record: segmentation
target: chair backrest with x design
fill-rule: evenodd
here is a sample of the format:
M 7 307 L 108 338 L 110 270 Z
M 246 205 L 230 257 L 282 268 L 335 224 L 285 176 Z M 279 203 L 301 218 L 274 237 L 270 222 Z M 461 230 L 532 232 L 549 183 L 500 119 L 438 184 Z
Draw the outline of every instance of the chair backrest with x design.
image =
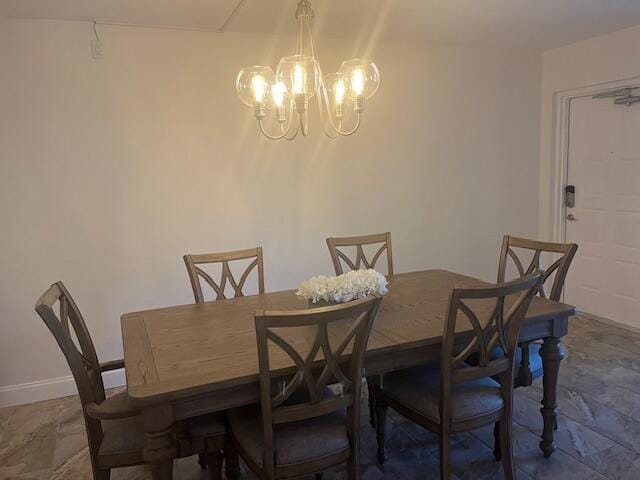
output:
M 244 296 L 244 288 L 249 277 L 253 270 L 257 268 L 258 293 L 264 293 L 264 272 L 262 247 L 228 252 L 205 254 L 188 254 L 183 257 L 188 273 L 196 303 L 201 303 L 205 301 L 201 280 L 210 286 L 214 293 L 216 300 L 227 298 L 225 291 L 228 285 L 232 288 L 234 298 Z M 239 280 L 235 279 L 228 262 L 242 260 L 253 259 L 240 276 Z M 220 281 L 216 282 L 211 275 L 204 270 L 201 265 L 213 263 L 222 263 L 222 269 Z
M 274 448 L 273 430 L 275 425 L 305 420 L 322 416 L 344 409 L 348 410 L 346 429 L 353 434 L 358 426 L 361 385 L 364 355 L 372 326 L 382 298 L 376 294 L 366 298 L 334 306 L 284 311 L 259 311 L 255 318 L 259 365 L 261 398 L 264 433 L 264 464 L 268 470 L 273 468 Z M 338 385 L 338 391 L 327 390 L 328 385 Z
M 560 301 L 567 273 L 578 248 L 577 244 L 569 243 L 554 243 L 533 240 L 504 235 L 499 264 L 497 281 L 502 283 L 506 280 L 508 264 L 512 261 L 516 268 L 519 276 L 523 276 L 537 270 L 543 273 L 542 280 L 539 287 L 538 294 L 542 297 L 556 301 Z M 524 263 L 518 252 L 522 253 L 526 251 L 531 252 L 532 256 L 528 265 L 525 269 L 526 260 Z M 555 256 L 554 260 L 548 267 L 544 268 L 542 258 L 545 253 L 547 257 Z M 553 278 L 549 294 L 545 290 L 545 284 L 549 278 Z
M 331 238 L 326 239 L 329 250 L 336 275 L 344 274 L 342 263 L 343 261 L 350 270 L 357 270 L 361 268 L 374 268 L 382 254 L 386 252 L 387 262 L 387 275 L 393 275 L 393 263 L 392 252 L 391 235 L 388 231 L 387 233 L 375 234 L 363 236 Z M 382 244 L 369 260 L 367 259 L 363 247 L 364 245 Z M 353 261 L 340 247 L 356 247 L 356 256 Z
M 454 288 L 450 294 L 449 307 L 446 315 L 441 367 L 442 405 L 449 405 L 450 385 L 488 377 L 502 377 L 507 380 L 513 378 L 514 358 L 520 332 L 526 313 L 542 279 L 542 272 L 534 272 L 512 281 L 488 286 L 465 288 Z M 472 331 L 461 343 L 461 335 L 456 334 L 462 321 L 469 323 Z M 467 367 L 466 362 L 472 354 L 478 357 L 477 365 Z M 497 358 L 491 355 L 497 347 L 501 347 L 503 355 Z
M 81 400 L 83 404 L 94 402 L 100 404 L 105 398 L 105 392 L 98 359 L 91 337 L 81 313 L 72 297 L 62 282 L 56 282 L 37 300 L 35 309 L 55 338 L 67 361 L 73 375 Z

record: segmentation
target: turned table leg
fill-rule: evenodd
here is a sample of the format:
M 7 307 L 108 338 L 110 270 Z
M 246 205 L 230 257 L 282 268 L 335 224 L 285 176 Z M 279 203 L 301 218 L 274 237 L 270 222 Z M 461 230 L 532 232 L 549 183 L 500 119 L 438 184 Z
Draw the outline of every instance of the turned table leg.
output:
M 145 446 L 143 452 L 144 459 L 150 466 L 154 480 L 173 480 L 173 459 L 177 457 L 178 450 L 173 429 L 173 410 L 170 404 L 143 408 L 142 415 L 143 427 L 145 434 Z
M 556 445 L 554 439 L 554 433 L 557 416 L 557 389 L 559 370 L 561 362 L 566 355 L 562 347 L 562 339 L 559 337 L 549 337 L 544 339 L 544 342 L 540 350 L 540 354 L 542 358 L 544 375 L 543 378 L 543 396 L 541 412 L 543 417 L 544 425 L 540 447 L 544 454 L 544 458 L 549 458 L 556 449 Z

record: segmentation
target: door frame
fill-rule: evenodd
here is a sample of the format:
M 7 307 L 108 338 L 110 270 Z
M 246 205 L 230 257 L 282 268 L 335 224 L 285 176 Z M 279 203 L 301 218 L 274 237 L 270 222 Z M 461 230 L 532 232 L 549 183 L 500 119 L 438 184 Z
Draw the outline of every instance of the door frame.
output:
M 550 170 L 550 205 L 549 226 L 550 240 L 557 242 L 566 242 L 566 208 L 564 202 L 564 188 L 567 183 L 568 171 L 571 100 L 588 96 L 623 87 L 640 87 L 640 75 L 624 79 L 599 83 L 592 85 L 557 91 L 553 93 L 552 108 L 552 150 Z M 612 101 L 612 99 L 604 99 L 601 101 Z

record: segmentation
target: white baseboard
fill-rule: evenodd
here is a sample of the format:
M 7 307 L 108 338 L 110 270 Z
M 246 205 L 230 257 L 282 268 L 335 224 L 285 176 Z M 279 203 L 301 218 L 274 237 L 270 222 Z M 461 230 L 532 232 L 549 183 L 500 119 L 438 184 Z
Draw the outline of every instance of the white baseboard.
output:
M 579 311 L 577 313 L 593 320 L 607 325 L 612 326 L 626 330 L 635 333 L 640 333 L 640 328 L 636 326 L 601 317 L 587 312 Z
M 70 375 L 68 376 L 45 380 L 1 387 L 0 388 L 0 408 L 5 407 L 32 403 L 40 401 L 63 397 L 77 394 L 77 389 L 73 377 Z M 126 382 L 124 369 L 120 369 L 104 373 L 103 378 L 104 384 L 106 389 L 125 385 Z

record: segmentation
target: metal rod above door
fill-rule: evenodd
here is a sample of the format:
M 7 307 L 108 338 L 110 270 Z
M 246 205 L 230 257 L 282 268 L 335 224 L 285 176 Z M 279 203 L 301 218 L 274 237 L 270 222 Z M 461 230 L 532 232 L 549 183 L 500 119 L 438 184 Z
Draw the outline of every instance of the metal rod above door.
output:
M 592 99 L 604 99 L 613 98 L 614 104 L 619 105 L 631 106 L 632 105 L 640 102 L 640 95 L 634 95 L 632 92 L 640 87 L 623 87 L 613 90 L 592 95 Z

